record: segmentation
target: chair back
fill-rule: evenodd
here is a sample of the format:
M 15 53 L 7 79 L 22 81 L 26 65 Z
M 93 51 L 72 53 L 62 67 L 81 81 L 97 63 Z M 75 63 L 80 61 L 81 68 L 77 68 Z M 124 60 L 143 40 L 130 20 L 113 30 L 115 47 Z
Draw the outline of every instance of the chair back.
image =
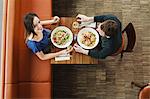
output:
M 122 32 L 127 34 L 127 42 L 128 40 L 126 48 L 124 51 L 125 52 L 132 52 L 136 41 L 136 35 L 134 27 L 132 23 L 129 23 Z
M 134 27 L 132 23 L 129 23 L 122 32 L 122 44 L 120 48 L 114 53 L 110 56 L 115 56 L 121 53 L 121 59 L 123 57 L 123 53 L 126 52 L 132 52 L 136 41 L 136 35 Z M 127 45 L 125 49 L 124 50 L 125 40 L 125 34 L 124 36 L 125 32 L 127 36 Z
M 123 52 L 125 43 L 124 33 L 122 33 L 122 42 L 121 46 L 116 52 L 111 55 L 111 56 L 115 56 Z

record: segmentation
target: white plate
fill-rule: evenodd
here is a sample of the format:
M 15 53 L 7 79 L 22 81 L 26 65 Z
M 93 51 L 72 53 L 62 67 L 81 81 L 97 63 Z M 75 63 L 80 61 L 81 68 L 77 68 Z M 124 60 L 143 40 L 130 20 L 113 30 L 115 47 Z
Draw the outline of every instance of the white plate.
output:
M 67 47 L 72 43 L 73 39 L 73 35 L 70 29 L 64 26 L 60 26 L 58 27 L 57 27 L 52 31 L 51 36 L 51 40 L 54 45 L 55 46 L 59 48 L 66 48 Z M 57 40 L 54 40 L 55 36 L 53 36 L 57 34 L 55 33 L 59 34 L 57 33 L 62 31 L 64 31 L 64 34 L 70 36 L 68 38 L 63 44 L 59 42 L 59 43 L 56 41 L 64 41 L 62 40 L 64 37 L 68 37 L 67 36 L 61 37 L 57 36 L 57 38 L 56 36 Z M 58 40 L 59 37 L 61 40 Z M 60 32 L 60 34 L 61 34 L 61 33 Z
M 97 31 L 95 29 L 91 28 L 84 28 L 80 30 L 77 36 L 77 41 L 80 46 L 85 49 L 92 49 L 96 47 L 99 42 L 99 35 Z M 85 41 L 88 41 L 88 39 L 90 43 L 85 44 Z M 88 37 L 87 34 L 91 35 Z M 86 36 L 83 36 L 84 35 Z

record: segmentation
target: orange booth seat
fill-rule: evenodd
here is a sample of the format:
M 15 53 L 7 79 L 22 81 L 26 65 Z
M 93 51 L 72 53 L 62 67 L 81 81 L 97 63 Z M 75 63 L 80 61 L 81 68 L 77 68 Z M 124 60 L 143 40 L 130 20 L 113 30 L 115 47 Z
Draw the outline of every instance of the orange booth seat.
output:
M 44 61 L 39 60 L 37 56 L 32 53 L 27 47 L 25 43 L 25 38 L 24 33 L 25 31 L 23 23 L 23 18 L 26 13 L 31 12 L 35 12 L 39 16 L 41 20 L 48 19 L 52 18 L 52 1 L 50 0 L 3 0 L 4 4 L 3 27 L 3 42 L 2 47 L 3 45 L 2 58 L 1 68 L 2 74 L 1 84 L 2 88 L 1 97 L 0 99 L 47 99 L 51 99 L 51 69 L 50 60 Z

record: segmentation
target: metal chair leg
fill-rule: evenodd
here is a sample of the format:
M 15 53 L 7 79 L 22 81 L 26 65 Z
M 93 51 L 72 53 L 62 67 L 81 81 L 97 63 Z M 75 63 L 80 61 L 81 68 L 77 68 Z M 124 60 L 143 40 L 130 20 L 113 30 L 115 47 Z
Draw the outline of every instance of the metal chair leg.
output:
M 132 87 L 133 85 L 137 87 L 142 88 L 144 86 L 140 84 L 135 82 L 131 82 Z
M 120 57 L 122 60 L 123 56 L 123 52 L 124 54 L 123 50 L 121 53 L 121 57 Z

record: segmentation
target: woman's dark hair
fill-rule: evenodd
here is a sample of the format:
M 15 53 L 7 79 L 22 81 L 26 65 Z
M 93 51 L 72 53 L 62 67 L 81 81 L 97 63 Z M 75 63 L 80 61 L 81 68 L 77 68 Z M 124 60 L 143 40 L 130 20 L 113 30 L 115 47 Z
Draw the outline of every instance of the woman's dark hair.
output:
M 39 18 L 37 14 L 30 12 L 31 13 L 27 13 L 24 18 L 24 24 L 26 31 L 26 32 L 29 36 L 32 32 L 34 37 L 35 34 L 36 35 L 37 35 L 34 30 L 34 28 L 33 21 L 34 17 L 38 17 Z
M 113 35 L 117 34 L 117 29 L 118 31 L 117 24 L 114 20 L 107 20 L 105 21 L 104 22 L 101 26 L 101 28 L 100 26 L 101 30 L 103 30 L 107 36 L 115 36 Z

